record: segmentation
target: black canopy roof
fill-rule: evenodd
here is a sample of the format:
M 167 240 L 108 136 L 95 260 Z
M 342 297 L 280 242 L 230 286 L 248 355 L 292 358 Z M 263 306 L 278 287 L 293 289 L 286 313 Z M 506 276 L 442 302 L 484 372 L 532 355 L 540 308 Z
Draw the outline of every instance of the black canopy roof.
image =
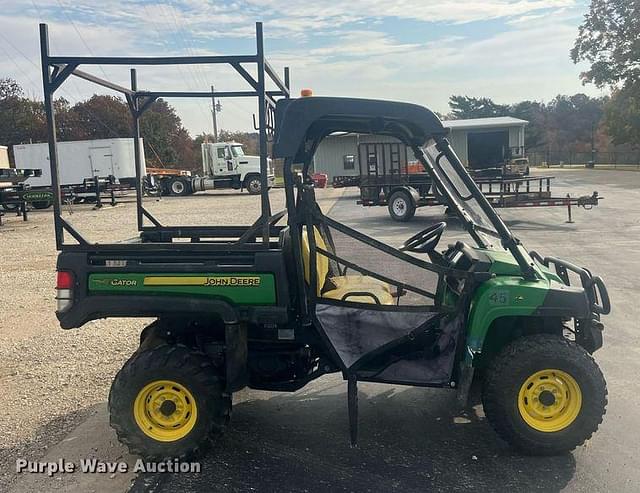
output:
M 415 104 L 389 101 L 349 98 L 323 97 L 304 97 L 306 98 L 278 100 L 276 107 L 276 127 L 273 152 L 274 158 L 293 158 L 293 162 L 304 162 L 310 159 L 320 141 L 326 136 L 334 132 L 351 132 L 393 136 L 409 145 L 423 145 L 429 138 L 439 135 L 445 135 L 447 131 L 435 114 L 426 108 Z

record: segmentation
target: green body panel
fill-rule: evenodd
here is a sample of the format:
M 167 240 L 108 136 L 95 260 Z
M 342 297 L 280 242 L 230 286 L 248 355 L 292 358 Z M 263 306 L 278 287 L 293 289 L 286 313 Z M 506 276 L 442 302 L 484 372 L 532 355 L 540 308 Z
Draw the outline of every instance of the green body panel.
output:
M 503 317 L 527 316 L 531 315 L 543 304 L 549 288 L 549 279 L 557 277 L 550 274 L 548 270 L 536 266 L 543 279 L 528 281 L 523 278 L 518 264 L 510 253 L 506 251 L 481 250 L 490 257 L 492 264 L 489 271 L 496 276 L 481 284 L 477 289 L 472 299 L 468 322 L 467 343 L 469 350 L 473 353 L 481 351 L 488 331 L 492 323 L 497 319 Z
M 88 294 L 113 295 L 162 295 L 219 298 L 237 305 L 274 305 L 277 301 L 275 279 L 274 274 L 256 273 L 174 273 L 167 274 L 140 273 L 97 273 L 89 275 L 88 284 Z
M 503 276 L 493 278 L 483 283 L 476 291 L 472 300 L 469 318 L 467 338 L 467 345 L 471 351 L 477 352 L 481 351 L 487 332 L 493 321 L 501 317 L 528 316 L 532 314 L 543 304 L 548 291 L 549 284 L 547 280 L 527 281 L 520 277 Z

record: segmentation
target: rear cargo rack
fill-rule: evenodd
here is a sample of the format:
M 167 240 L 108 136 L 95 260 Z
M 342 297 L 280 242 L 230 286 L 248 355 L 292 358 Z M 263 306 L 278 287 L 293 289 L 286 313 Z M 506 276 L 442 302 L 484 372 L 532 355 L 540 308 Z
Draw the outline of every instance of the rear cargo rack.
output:
M 140 117 L 160 97 L 185 98 L 205 98 L 258 97 L 258 115 L 256 129 L 259 133 L 260 168 L 261 174 L 261 216 L 251 227 L 241 227 L 240 238 L 226 243 L 225 248 L 243 248 L 247 242 L 255 246 L 268 249 L 272 239 L 279 231 L 270 231 L 274 228 L 268 193 L 268 142 L 274 133 L 275 105 L 278 98 L 290 98 L 289 68 L 285 66 L 282 79 L 265 57 L 262 22 L 256 22 L 256 50 L 255 54 L 222 56 L 116 57 L 51 56 L 49 49 L 48 25 L 40 23 L 40 40 L 44 97 L 52 183 L 56 245 L 58 250 L 85 250 L 94 249 L 73 226 L 62 217 L 61 195 L 54 102 L 54 92 L 72 75 L 124 95 L 133 119 L 132 132 L 136 177 L 137 229 L 144 234 L 142 243 L 129 245 L 138 249 L 155 248 L 151 243 L 155 241 L 171 241 L 181 234 L 175 234 L 178 229 L 164 226 L 145 208 L 142 200 L 143 192 L 143 178 L 140 143 Z M 119 66 L 146 65 L 159 66 L 188 64 L 218 64 L 229 65 L 246 81 L 248 89 L 236 91 L 155 91 L 139 90 L 136 69 L 130 68 L 130 88 L 125 87 L 80 70 L 80 66 L 112 65 Z M 204 237 L 220 237 L 219 226 L 207 226 L 194 233 L 200 234 Z M 77 244 L 65 243 L 65 232 L 76 240 Z M 255 65 L 256 78 L 244 65 Z M 267 90 L 267 84 L 275 85 L 276 90 Z M 192 237 L 193 243 L 198 243 L 197 235 Z M 189 243 L 181 243 L 181 247 L 192 245 Z M 262 242 L 255 242 L 260 235 Z

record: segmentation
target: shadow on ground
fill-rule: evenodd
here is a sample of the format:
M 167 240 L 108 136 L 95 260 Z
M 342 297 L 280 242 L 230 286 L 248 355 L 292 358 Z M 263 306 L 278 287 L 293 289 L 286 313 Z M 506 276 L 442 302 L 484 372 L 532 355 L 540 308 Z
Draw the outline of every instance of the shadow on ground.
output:
M 96 412 L 96 406 L 91 406 L 56 417 L 35 429 L 31 438 L 14 447 L 6 447 L 0 448 L 0 491 L 7 491 L 11 485 L 19 478 L 15 471 L 17 458 L 21 458 L 36 461 L 45 456 L 49 448 L 61 440 L 80 423 Z
M 553 458 L 526 457 L 515 454 L 498 438 L 483 418 L 470 411 L 454 421 L 454 393 L 428 389 L 410 388 L 398 391 L 377 385 L 362 385 L 360 396 L 360 441 L 358 449 L 349 447 L 344 384 L 333 387 L 335 394 L 302 392 L 277 396 L 264 400 L 250 400 L 235 406 L 229 429 L 202 463 L 200 474 L 177 474 L 160 477 L 141 476 L 131 491 L 309 491 L 401 491 L 405 492 L 444 491 L 561 491 L 575 473 L 575 460 L 571 454 Z

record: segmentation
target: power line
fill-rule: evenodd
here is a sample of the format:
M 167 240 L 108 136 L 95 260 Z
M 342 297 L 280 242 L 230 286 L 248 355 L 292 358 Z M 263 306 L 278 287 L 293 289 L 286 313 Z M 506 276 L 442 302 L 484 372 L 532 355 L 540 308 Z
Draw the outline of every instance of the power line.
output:
M 194 69 L 191 65 L 185 65 L 195 85 L 191 86 L 185 79 L 185 84 L 191 88 L 191 90 L 197 90 L 201 83 L 197 78 L 196 73 Z M 182 42 L 183 47 L 186 49 L 186 45 L 184 41 L 177 38 L 180 34 L 179 29 L 178 22 L 173 11 L 169 11 L 172 15 L 174 20 L 175 30 L 174 39 L 179 42 Z M 205 119 L 208 122 L 209 116 L 202 106 L 203 105 L 195 105 L 201 113 Z M 166 18 L 167 23 L 170 23 L 170 18 L 165 9 L 163 5 L 158 5 L 161 11 L 164 18 Z M 160 38 L 165 46 L 167 45 L 164 39 L 156 29 Z M 177 65 L 182 74 L 181 65 Z M 183 77 L 184 80 L 184 74 Z
M 176 40 L 179 35 L 179 40 L 189 55 L 194 56 L 196 55 L 192 41 L 188 35 L 183 22 L 176 16 L 174 10 L 177 10 L 172 0 L 168 0 L 171 8 L 166 7 L 171 14 L 176 28 Z M 213 77 L 200 65 L 196 64 L 194 67 L 188 66 L 194 73 L 194 80 L 198 84 L 204 84 L 205 87 L 209 86 L 213 81 Z M 243 119 L 246 119 L 246 109 L 243 108 L 231 99 L 228 98 L 224 101 L 237 109 L 237 113 L 233 108 L 228 107 L 228 110 L 230 110 Z M 206 68 L 211 68 L 209 64 Z M 198 80 L 201 76 L 202 80 Z M 208 115 L 204 115 L 208 118 Z
M 176 25 L 177 33 L 181 38 L 183 45 L 186 49 L 188 54 L 191 56 L 195 55 L 191 41 L 185 34 L 184 23 L 176 17 L 175 12 L 176 8 L 172 0 L 169 0 L 171 7 L 170 11 L 174 20 L 174 24 Z M 198 63 L 194 67 L 194 72 L 198 75 L 202 77 L 201 82 L 205 88 L 208 84 L 206 76 L 203 71 L 202 67 Z
M 86 108 L 83 107 L 80 109 L 96 120 L 96 122 L 111 132 L 113 136 L 117 137 L 118 136 L 117 132 L 92 112 Z M 0 32 L 0 36 L 19 54 L 32 65 L 36 68 L 39 69 L 38 65 L 30 58 L 14 45 Z M 3 50 L 13 62 L 20 71 L 21 69 L 15 60 L 10 54 L 10 53 L 3 48 Z M 69 92 L 68 90 L 61 88 L 61 91 L 65 92 L 70 99 L 75 99 Z M 81 100 L 80 92 L 76 85 L 76 90 L 79 96 L 76 102 L 76 106 Z M 38 87 L 28 75 L 23 72 L 24 74 L 34 86 Z
M 29 82 L 32 84 L 37 91 L 39 89 L 39 85 L 33 81 L 29 75 L 22 68 L 17 62 L 13 56 L 1 45 L 0 46 L 0 47 L 9 59 Z M 0 31 L 0 36 L 4 37 Z
M 62 11 L 65 17 L 71 24 L 81 41 L 91 56 L 95 56 L 90 48 L 84 39 L 78 28 L 66 11 L 67 7 L 62 4 L 61 0 L 56 0 Z M 99 65 L 98 66 L 106 79 L 109 79 L 103 67 Z

